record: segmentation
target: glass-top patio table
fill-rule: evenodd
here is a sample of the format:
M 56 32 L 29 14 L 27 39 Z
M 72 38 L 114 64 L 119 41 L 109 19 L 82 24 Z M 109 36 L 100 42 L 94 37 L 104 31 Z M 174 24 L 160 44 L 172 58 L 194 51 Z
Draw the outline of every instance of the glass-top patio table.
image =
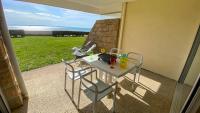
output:
M 136 67 L 136 63 L 133 61 L 128 61 L 127 63 L 127 67 L 125 68 L 121 68 L 119 63 L 118 60 L 114 66 L 114 68 L 110 68 L 110 65 L 106 63 L 101 60 L 98 60 L 99 56 L 98 58 L 98 54 L 94 54 L 94 55 L 87 56 L 82 58 L 83 61 L 100 70 L 101 71 L 105 72 L 106 73 L 117 78 L 121 77 L 125 75 L 131 71 Z M 111 81 L 110 82 L 111 78 L 108 82 L 110 83 Z

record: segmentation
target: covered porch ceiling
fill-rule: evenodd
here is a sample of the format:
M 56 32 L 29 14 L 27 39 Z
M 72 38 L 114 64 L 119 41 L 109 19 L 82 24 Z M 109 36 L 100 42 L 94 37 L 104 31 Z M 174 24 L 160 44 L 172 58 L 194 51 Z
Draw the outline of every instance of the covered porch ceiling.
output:
M 97 14 L 106 15 L 117 13 L 121 13 L 122 7 L 122 3 L 125 2 L 132 1 L 136 1 L 134 0 L 19 0 L 17 1 L 22 1 L 34 3 L 47 5 L 52 6 L 64 8 L 68 9 L 77 10 L 85 12 Z

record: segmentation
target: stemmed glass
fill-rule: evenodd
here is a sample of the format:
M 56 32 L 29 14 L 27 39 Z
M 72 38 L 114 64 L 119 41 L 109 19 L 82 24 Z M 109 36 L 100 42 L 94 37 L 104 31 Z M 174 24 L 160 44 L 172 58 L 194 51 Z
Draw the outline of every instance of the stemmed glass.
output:
M 117 56 L 115 54 L 111 54 L 110 61 L 110 66 L 111 64 L 110 68 L 114 68 L 114 66 L 116 62 Z

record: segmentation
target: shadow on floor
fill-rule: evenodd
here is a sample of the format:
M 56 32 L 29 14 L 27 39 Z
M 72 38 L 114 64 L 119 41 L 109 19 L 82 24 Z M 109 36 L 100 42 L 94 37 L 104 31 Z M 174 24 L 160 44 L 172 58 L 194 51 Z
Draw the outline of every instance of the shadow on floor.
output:
M 128 94 L 123 95 L 119 94 L 118 93 L 119 99 L 117 99 L 116 104 L 116 111 L 120 113 L 149 113 L 150 109 L 150 106 L 147 104 L 146 104 L 139 100 L 135 98 Z
M 131 75 L 127 77 L 127 76 L 120 82 L 120 86 L 124 89 L 127 94 L 125 94 L 122 96 L 120 97 L 125 101 L 120 101 L 120 103 L 124 103 L 121 105 L 126 105 L 124 104 L 128 103 L 128 105 L 132 105 L 131 110 L 129 107 L 123 106 L 129 111 L 134 111 L 137 113 L 145 111 L 144 113 L 148 113 L 147 111 L 151 112 L 162 113 L 168 113 L 170 109 L 170 107 L 172 100 L 176 83 L 176 82 L 172 80 L 161 76 L 152 72 L 146 70 L 142 70 L 140 77 L 139 82 L 133 82 L 132 76 Z M 125 99 L 123 98 L 128 98 L 128 96 L 134 97 L 135 98 L 130 101 L 129 99 Z
M 96 108 L 96 113 L 111 113 L 111 111 L 106 107 L 104 103 L 100 101 L 100 102 L 97 103 Z M 79 110 L 79 113 L 92 113 L 93 111 L 92 112 L 93 104 L 92 103 L 84 107 Z

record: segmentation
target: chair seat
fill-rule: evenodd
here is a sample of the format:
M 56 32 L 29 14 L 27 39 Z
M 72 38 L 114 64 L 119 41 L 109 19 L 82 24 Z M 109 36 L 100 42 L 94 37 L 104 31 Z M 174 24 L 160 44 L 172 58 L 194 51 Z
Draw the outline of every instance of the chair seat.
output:
M 138 70 L 136 69 L 138 68 L 136 68 L 132 69 L 129 73 L 134 74 L 136 74 Z
M 80 79 L 81 76 L 89 72 L 89 70 L 82 70 L 82 68 L 80 67 L 78 68 L 76 68 L 74 74 L 74 80 L 76 80 Z M 69 78 L 73 80 L 73 72 L 69 72 L 69 70 L 67 73 L 69 77 Z M 80 70 L 80 74 L 79 72 Z
M 98 89 L 98 91 L 100 91 L 104 90 L 104 89 L 109 87 L 109 85 L 100 80 L 97 80 L 95 83 Z M 100 100 L 113 91 L 113 88 L 112 87 L 108 89 L 107 90 L 102 92 L 103 93 L 98 93 L 97 100 L 98 102 Z M 84 89 L 83 91 L 88 98 L 92 101 L 94 101 L 95 97 L 95 93 L 91 91 L 88 89 Z M 95 87 L 93 86 L 89 86 L 90 89 L 95 90 Z
M 86 54 L 84 53 L 79 50 L 75 50 L 73 53 L 73 55 L 78 56 L 84 56 Z

